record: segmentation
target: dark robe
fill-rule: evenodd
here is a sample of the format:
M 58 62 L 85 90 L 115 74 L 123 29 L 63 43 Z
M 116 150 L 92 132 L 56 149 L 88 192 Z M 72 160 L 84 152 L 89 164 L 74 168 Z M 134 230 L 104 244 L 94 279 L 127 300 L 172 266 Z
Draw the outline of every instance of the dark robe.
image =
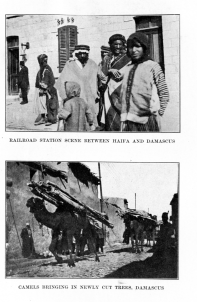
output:
M 36 77 L 36 82 L 35 87 L 39 89 L 39 97 L 41 97 L 45 96 L 46 98 L 47 117 L 47 121 L 51 123 L 55 123 L 57 120 L 57 116 L 59 104 L 58 101 L 57 90 L 54 88 L 55 80 L 52 69 L 49 65 L 48 65 L 41 67 Z M 45 88 L 44 90 L 40 83 L 44 83 L 46 86 L 46 90 Z M 38 113 L 40 113 L 38 107 Z
M 110 74 L 108 81 L 107 88 L 104 95 L 105 103 L 105 118 L 104 115 L 101 119 L 101 123 L 105 123 L 105 130 L 108 131 L 120 131 L 120 127 L 121 123 L 120 120 L 121 106 L 120 99 L 120 95 L 122 80 L 118 81 L 115 79 Z M 109 69 L 116 69 L 120 71 L 120 73 L 124 73 L 124 68 L 128 63 L 130 60 L 126 54 L 123 54 L 119 55 L 111 64 L 111 59 L 112 53 L 108 53 L 110 54 L 104 57 L 104 61 L 102 63 L 102 70 L 105 75 L 107 75 Z
M 29 83 L 28 68 L 25 66 L 23 66 L 19 72 L 18 77 L 18 86 L 21 90 L 22 97 L 23 101 L 28 101 L 27 95 L 29 87 Z
M 35 251 L 33 239 L 31 231 L 31 229 L 29 229 L 25 227 L 26 228 L 23 228 L 21 233 L 22 243 L 22 253 L 23 257 L 27 258 L 28 257 L 36 253 L 35 252 Z

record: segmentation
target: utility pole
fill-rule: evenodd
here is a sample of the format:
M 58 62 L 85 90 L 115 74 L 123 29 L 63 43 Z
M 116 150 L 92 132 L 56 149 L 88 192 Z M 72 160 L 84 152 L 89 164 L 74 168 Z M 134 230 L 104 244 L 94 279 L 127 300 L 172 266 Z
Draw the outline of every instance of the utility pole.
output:
M 100 199 L 101 213 L 103 212 L 103 199 L 102 186 L 101 175 L 100 162 L 98 162 L 99 177 L 100 181 Z M 105 246 L 106 238 L 106 228 L 103 224 L 102 222 L 102 231 L 104 238 L 104 244 Z
M 103 212 L 103 197 L 102 188 L 101 175 L 100 162 L 98 162 L 99 177 L 100 181 L 100 198 L 101 196 L 100 200 L 101 212 Z
M 136 209 L 136 192 L 135 194 L 135 211 Z

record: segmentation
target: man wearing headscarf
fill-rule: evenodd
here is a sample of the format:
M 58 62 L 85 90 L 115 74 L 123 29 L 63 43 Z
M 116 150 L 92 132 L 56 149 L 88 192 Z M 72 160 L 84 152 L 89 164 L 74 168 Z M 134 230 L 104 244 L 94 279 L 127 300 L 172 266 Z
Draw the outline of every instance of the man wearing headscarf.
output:
M 67 98 L 64 102 L 63 109 L 60 110 L 58 115 L 59 119 L 63 119 L 64 121 L 64 131 L 73 132 L 82 131 L 86 131 L 86 120 L 91 128 L 92 124 L 93 126 L 93 115 L 88 105 L 80 96 L 81 89 L 78 83 L 67 81 L 69 82 L 65 82 L 65 89 L 67 97 Z
M 90 47 L 86 45 L 76 45 L 74 50 L 73 57 L 68 60 L 65 65 L 55 85 L 58 91 L 60 96 L 63 100 L 67 98 L 66 91 L 64 85 L 64 83 L 69 81 L 78 83 L 81 88 L 81 92 L 80 96 L 88 105 L 93 115 L 94 127 L 97 127 L 98 123 L 97 122 L 98 104 L 94 103 L 97 97 L 97 89 L 98 85 L 97 80 L 98 66 L 93 60 L 89 59 L 89 55 Z M 89 130 L 89 127 L 87 123 L 87 130 Z
M 36 125 L 45 124 L 47 126 L 57 122 L 57 113 L 59 105 L 58 102 L 57 92 L 55 88 L 54 89 L 55 80 L 52 69 L 51 68 L 47 63 L 48 57 L 46 54 L 42 54 L 38 56 L 38 62 L 40 66 L 40 69 L 37 74 L 35 86 L 36 88 L 34 100 L 34 112 L 39 115 L 38 116 L 34 124 Z
M 126 41 L 124 36 L 120 34 L 114 34 L 109 39 L 110 51 L 104 58 L 101 64 L 101 69 L 102 73 L 106 76 L 106 83 L 107 85 L 105 90 L 104 99 L 104 108 L 101 119 L 101 124 L 103 124 L 106 131 L 120 131 L 120 115 L 121 111 L 120 94 L 121 87 L 123 75 L 125 67 L 130 60 L 125 52 L 125 45 Z
M 136 132 L 141 131 L 146 132 L 155 131 L 160 131 L 160 117 L 163 115 L 169 101 L 169 95 L 163 71 L 158 63 L 153 61 L 149 56 L 148 49 L 148 38 L 144 33 L 136 32 L 129 36 L 127 43 L 127 55 L 130 57 L 131 61 L 126 67 L 122 84 L 121 95 L 121 121 L 122 131 L 130 131 Z

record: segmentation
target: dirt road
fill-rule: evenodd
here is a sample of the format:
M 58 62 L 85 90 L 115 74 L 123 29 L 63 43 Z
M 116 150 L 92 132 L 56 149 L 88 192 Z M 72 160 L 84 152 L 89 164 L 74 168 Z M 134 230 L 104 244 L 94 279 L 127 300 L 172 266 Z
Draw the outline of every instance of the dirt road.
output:
M 99 254 L 100 262 L 95 262 L 95 255 L 87 255 L 83 257 L 77 257 L 75 267 L 69 268 L 67 258 L 65 255 L 63 263 L 58 264 L 54 258 L 32 260 L 23 265 L 15 260 L 15 264 L 7 266 L 7 277 L 10 278 L 83 278 L 81 279 L 88 278 L 177 278 L 176 268 L 170 264 L 168 267 L 160 265 L 154 257 L 150 248 L 145 247 L 143 252 L 139 254 L 131 253 L 131 247 L 123 245 L 105 251 L 104 254 Z

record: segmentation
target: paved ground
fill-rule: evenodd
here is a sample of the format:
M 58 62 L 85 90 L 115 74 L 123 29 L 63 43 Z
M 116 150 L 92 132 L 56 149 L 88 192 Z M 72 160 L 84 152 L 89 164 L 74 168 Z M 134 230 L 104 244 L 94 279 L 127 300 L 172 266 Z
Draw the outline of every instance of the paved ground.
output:
M 100 262 L 95 262 L 95 255 L 89 255 L 83 257 L 85 258 L 79 257 L 76 260 L 76 266 L 71 268 L 68 265 L 67 257 L 65 255 L 63 263 L 59 264 L 55 261 L 54 257 L 46 259 L 27 260 L 13 261 L 7 267 L 7 277 L 10 278 L 80 278 L 152 278 L 176 278 L 177 274 L 176 269 L 170 263 L 170 266 L 163 266 L 154 258 L 153 253 L 149 247 L 145 247 L 143 252 L 139 254 L 131 253 L 131 247 L 123 245 L 121 246 L 117 246 L 105 250 L 104 254 L 99 254 Z
M 35 113 L 33 113 L 33 101 L 30 99 L 28 104 L 22 105 L 20 105 L 21 100 L 17 97 L 8 97 L 6 101 L 6 131 L 57 131 L 57 124 L 54 124 L 50 126 L 45 126 L 45 124 L 34 126 L 34 122 L 36 118 L 37 117 Z

